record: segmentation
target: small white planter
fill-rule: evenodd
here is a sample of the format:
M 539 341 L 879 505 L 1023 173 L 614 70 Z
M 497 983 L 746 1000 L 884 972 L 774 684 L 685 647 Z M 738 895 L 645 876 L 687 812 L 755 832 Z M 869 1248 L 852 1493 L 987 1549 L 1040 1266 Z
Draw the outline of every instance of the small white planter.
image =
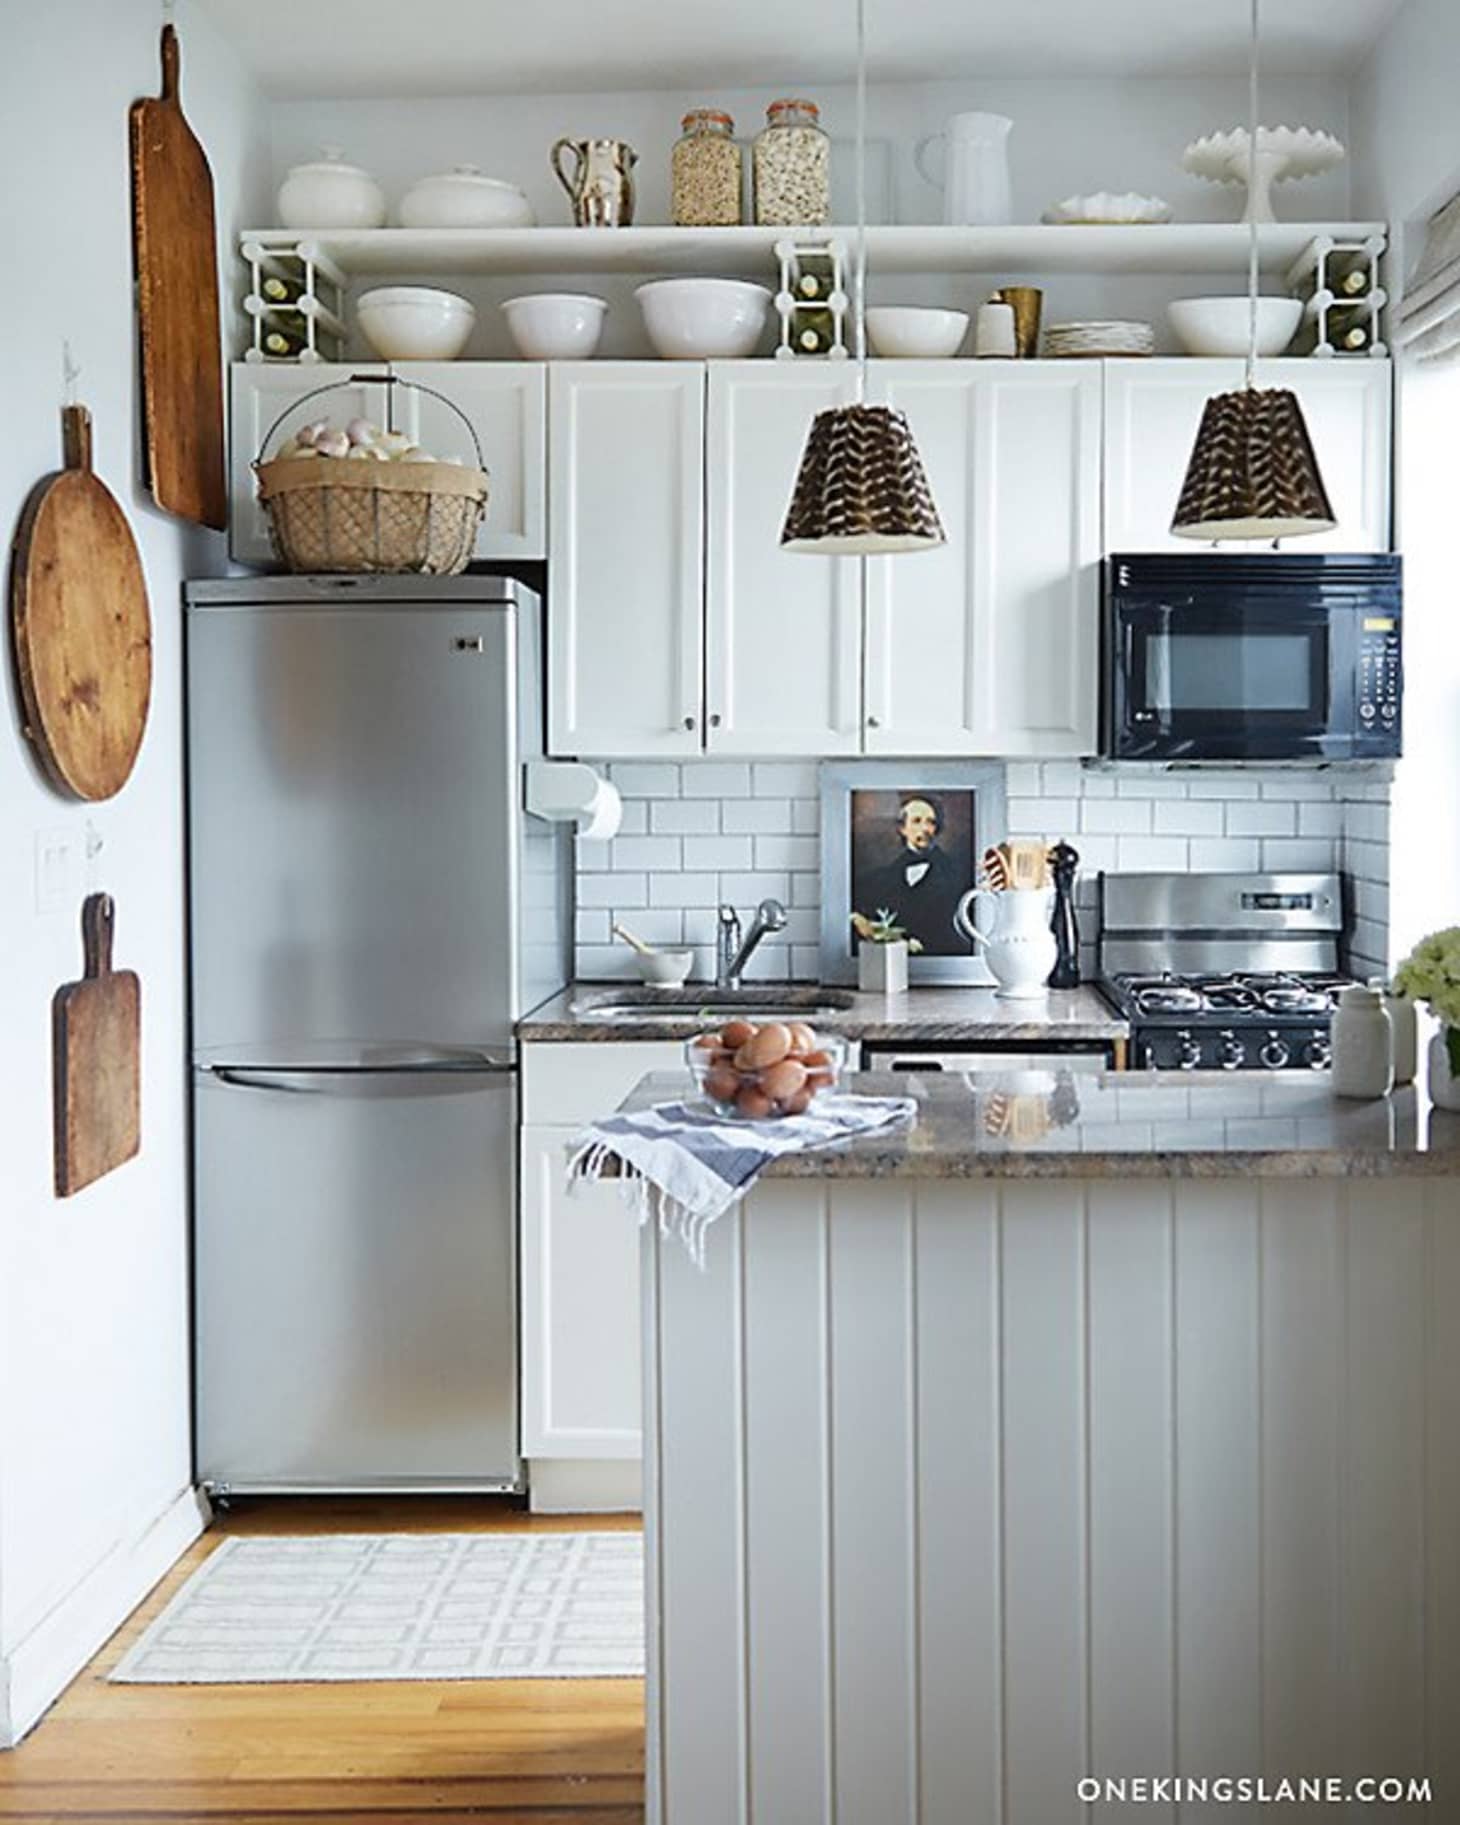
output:
M 1443 1028 L 1431 1038 L 1429 1049 L 1429 1094 L 1434 1105 L 1460 1113 L 1460 1075 L 1452 1069 L 1447 1039 L 1451 1029 Z
M 858 948 L 858 980 L 861 991 L 891 995 L 906 993 L 908 986 L 908 962 L 909 950 L 906 941 L 875 943 L 863 941 Z

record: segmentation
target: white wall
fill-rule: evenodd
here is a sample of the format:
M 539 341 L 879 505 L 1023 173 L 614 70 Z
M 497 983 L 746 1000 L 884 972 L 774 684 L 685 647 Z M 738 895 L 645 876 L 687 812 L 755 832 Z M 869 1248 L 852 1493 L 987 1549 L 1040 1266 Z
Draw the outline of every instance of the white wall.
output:
M 915 169 L 913 147 L 959 109 L 982 108 L 1005 113 L 1015 121 L 1009 143 L 1015 219 L 1035 222 L 1046 207 L 1074 192 L 1133 189 L 1166 197 L 1182 220 L 1234 220 L 1240 212 L 1240 192 L 1185 175 L 1180 152 L 1192 138 L 1246 118 L 1243 79 L 1005 79 L 874 85 L 869 100 L 869 219 L 919 223 L 941 219 L 941 196 Z M 377 174 L 393 204 L 415 178 L 466 161 L 523 186 L 544 225 L 568 222 L 568 202 L 548 167 L 548 150 L 559 135 L 607 134 L 626 139 L 639 151 L 637 222 L 669 220 L 669 154 L 686 106 L 711 102 L 732 112 L 740 140 L 748 142 L 764 123 L 765 103 L 784 92 L 771 72 L 765 87 L 752 91 L 722 90 L 710 71 L 696 92 L 492 96 L 473 99 L 277 102 L 271 107 L 275 177 L 332 143 Z M 631 356 L 645 353 L 630 281 L 566 275 L 543 281 L 483 281 L 442 274 L 439 281 L 472 297 L 481 315 L 468 353 L 487 358 L 510 352 L 495 304 L 522 289 L 582 289 L 607 297 L 611 306 L 602 353 Z M 1048 320 L 1084 314 L 1136 314 L 1159 322 L 1166 300 L 1213 286 L 1178 277 L 1130 280 L 1044 279 Z M 1347 91 L 1338 79 L 1274 77 L 1264 88 L 1266 117 L 1348 132 Z M 796 89 L 817 99 L 833 143 L 833 207 L 839 222 L 853 220 L 853 96 L 849 87 L 811 84 Z M 868 283 L 874 301 L 968 305 L 1022 275 L 1005 272 L 954 278 L 909 277 Z M 1349 212 L 1349 171 L 1342 167 L 1323 178 L 1279 189 L 1277 211 L 1295 218 L 1345 218 Z
M 0 1744 L 23 1731 L 144 1592 L 198 1522 L 190 1502 L 179 581 L 223 568 L 222 540 L 154 511 L 139 488 L 127 110 L 133 99 L 159 90 L 157 0 L 57 0 L 17 15 L 7 36 L 0 93 L 8 150 L 0 223 L 10 267 L 0 298 L 6 431 L 0 446 L 0 517 L 9 535 L 32 483 L 58 465 L 63 337 L 81 366 L 80 396 L 94 414 L 96 469 L 127 510 L 141 549 L 152 604 L 155 676 L 150 727 L 132 780 L 116 799 L 90 808 L 62 798 L 44 784 L 24 744 L 9 666 L 0 696 L 0 1236 Z M 137 1159 L 65 1202 L 52 1196 L 50 1002 L 57 985 L 80 974 L 79 902 L 92 887 L 115 894 L 117 962 L 141 973 L 143 1000 L 142 1152 Z M 231 231 L 257 213 L 268 193 L 258 101 L 225 45 L 186 2 L 178 9 L 184 107 L 211 156 L 221 223 Z M 34 859 L 38 832 L 57 833 L 75 861 L 57 908 L 38 911 Z
M 1401 362 L 1397 373 L 1396 500 L 1398 540 L 1406 564 L 1406 755 L 1395 776 L 1392 817 L 1392 955 L 1401 959 L 1416 940 L 1437 927 L 1460 923 L 1460 637 L 1455 616 L 1453 475 L 1455 426 L 1460 409 L 1460 368 L 1422 368 Z M 1398 230 L 1398 267 L 1411 269 L 1422 244 L 1424 220 L 1460 187 L 1460 132 L 1455 106 L 1455 81 L 1460 72 L 1460 7 L 1452 0 L 1406 0 L 1352 85 L 1357 206 L 1388 216 Z

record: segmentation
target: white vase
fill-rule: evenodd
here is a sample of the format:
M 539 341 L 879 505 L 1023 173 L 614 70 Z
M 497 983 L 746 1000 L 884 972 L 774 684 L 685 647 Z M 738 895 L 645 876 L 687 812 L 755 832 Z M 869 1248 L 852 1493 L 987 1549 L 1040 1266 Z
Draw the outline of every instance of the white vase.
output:
M 1436 1106 L 1460 1113 L 1460 1074 L 1453 1071 L 1447 1039 L 1454 1029 L 1443 1027 L 1431 1039 L 1429 1049 L 1429 1092 L 1431 1100 Z
M 860 989 L 865 992 L 892 995 L 905 993 L 908 986 L 908 944 L 903 940 L 884 943 L 869 942 L 864 940 L 858 948 L 858 977 Z
M 1051 894 L 1045 889 L 1011 889 L 1000 892 L 978 889 L 965 894 L 955 913 L 955 927 L 982 949 L 998 987 L 996 993 L 1003 999 L 1034 999 L 1044 996 L 1058 953 L 1051 926 Z M 980 902 L 992 902 L 996 914 L 987 928 L 978 926 L 972 912 Z

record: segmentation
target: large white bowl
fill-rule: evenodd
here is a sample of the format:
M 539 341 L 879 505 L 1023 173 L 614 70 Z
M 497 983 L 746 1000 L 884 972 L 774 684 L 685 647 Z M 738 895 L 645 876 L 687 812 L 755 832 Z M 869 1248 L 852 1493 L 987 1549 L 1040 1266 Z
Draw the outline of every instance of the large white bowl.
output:
M 514 184 L 486 176 L 475 166 L 465 164 L 418 180 L 403 196 L 397 209 L 400 225 L 415 228 L 498 228 L 535 226 L 536 217 L 526 194 Z
M 942 307 L 869 307 L 866 312 L 867 332 L 874 352 L 882 357 L 935 359 L 953 357 L 962 344 L 970 322 L 968 313 Z
M 565 294 L 536 294 L 507 299 L 501 304 L 512 339 L 524 360 L 588 359 L 597 348 L 608 306 L 605 300 L 591 295 Z
M 764 286 L 744 281 L 701 278 L 654 280 L 636 289 L 650 343 L 661 358 L 685 360 L 744 357 L 753 353 L 761 337 L 772 295 Z
M 1249 301 L 1243 296 L 1226 296 L 1175 300 L 1167 306 L 1168 323 L 1182 348 L 1190 355 L 1212 357 L 1241 356 L 1247 353 L 1249 338 Z M 1262 297 L 1258 298 L 1257 351 L 1260 356 L 1278 356 L 1289 346 L 1303 316 L 1302 301 L 1283 297 Z
M 475 325 L 476 311 L 469 301 L 455 294 L 426 287 L 385 287 L 366 292 L 356 302 L 357 321 L 372 350 L 383 359 L 449 360 L 461 355 Z

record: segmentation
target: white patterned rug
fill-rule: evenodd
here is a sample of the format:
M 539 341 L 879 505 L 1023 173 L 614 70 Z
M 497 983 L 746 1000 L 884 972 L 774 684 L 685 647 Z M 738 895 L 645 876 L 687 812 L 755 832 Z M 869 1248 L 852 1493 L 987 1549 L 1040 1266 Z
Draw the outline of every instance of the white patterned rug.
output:
M 449 1534 L 230 1538 L 209 1556 L 120 1662 L 110 1679 L 127 1683 L 200 1683 L 497 1678 L 624 1677 L 642 1675 L 644 1660 L 642 1536 L 626 1532 L 545 1533 Z

